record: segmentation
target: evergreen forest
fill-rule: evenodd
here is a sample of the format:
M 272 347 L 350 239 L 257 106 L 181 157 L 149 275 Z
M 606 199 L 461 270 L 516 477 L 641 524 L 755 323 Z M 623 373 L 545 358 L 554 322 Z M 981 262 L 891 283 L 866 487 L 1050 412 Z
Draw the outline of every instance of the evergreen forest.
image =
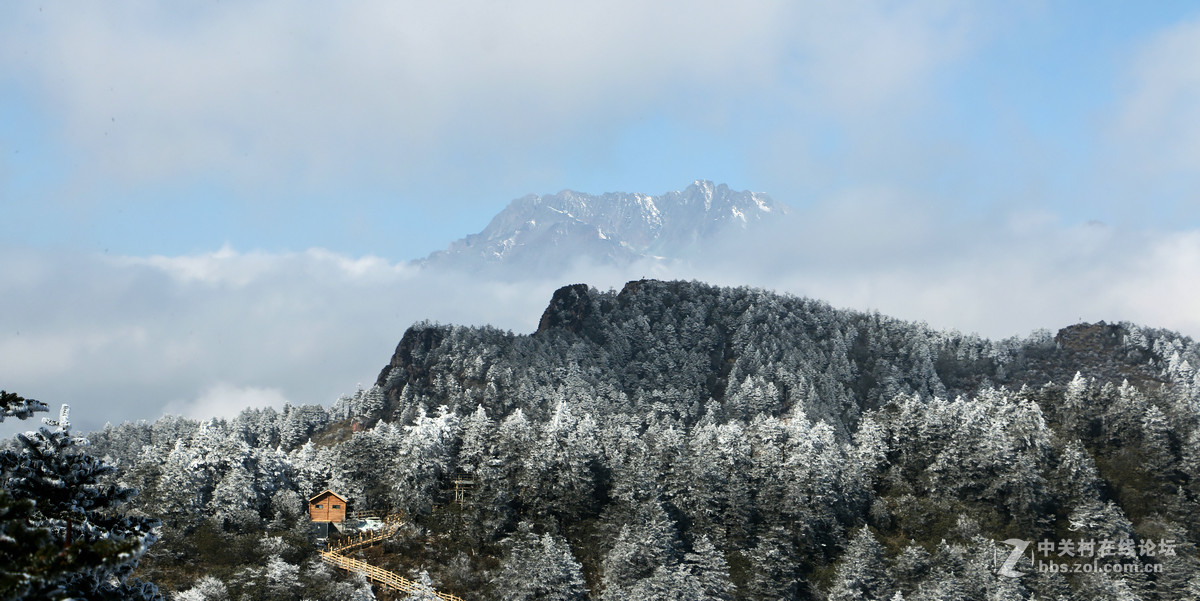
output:
M 160 598 L 192 601 L 404 599 L 320 562 L 305 500 L 327 488 L 352 500 L 353 508 L 403 515 L 406 523 L 386 542 L 359 551 L 365 560 L 470 601 L 595 600 L 747 601 L 804 600 L 1160 600 L 1200 597 L 1200 345 L 1178 333 L 1126 323 L 1081 324 L 999 341 L 752 288 L 724 288 L 696 282 L 640 280 L 608 292 L 576 284 L 555 291 L 534 333 L 418 322 L 406 331 L 375 382 L 324 405 L 248 408 L 235 418 L 198 421 L 175 417 L 116 425 L 80 436 L 50 427 L 2 443 L 0 461 L 0 598 Z M 4 393 L 7 418 L 26 419 L 50 405 Z

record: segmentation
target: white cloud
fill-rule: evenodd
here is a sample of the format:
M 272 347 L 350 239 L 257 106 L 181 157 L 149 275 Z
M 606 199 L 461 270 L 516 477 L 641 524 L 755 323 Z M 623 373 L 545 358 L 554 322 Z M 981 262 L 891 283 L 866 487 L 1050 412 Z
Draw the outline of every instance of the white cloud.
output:
M 1132 319 L 1159 326 L 1178 329 L 1194 336 L 1200 337 L 1200 279 L 1200 230 L 1143 237 L 1132 242 L 1144 244 L 1143 250 L 1127 249 L 1131 254 L 1123 277 L 1116 281 L 1104 301 L 1116 305 Z
M 79 428 L 98 428 L 107 420 L 154 418 L 165 410 L 203 412 L 207 406 L 224 408 L 217 391 L 233 399 L 290 400 L 293 404 L 328 403 L 359 384 L 371 385 L 409 324 L 424 319 L 458 324 L 491 324 L 531 332 L 558 282 L 500 283 L 453 275 L 435 275 L 373 257 L 350 257 L 319 249 L 295 253 L 239 252 L 226 247 L 216 252 L 182 256 L 142 258 L 0 250 L 0 266 L 23 266 L 0 300 L 0 379 L 3 387 L 52 404 L 71 403 Z M 5 423 L 6 433 L 29 426 Z
M 237 6 L 198 4 L 183 15 L 177 6 L 77 7 L 68 11 L 48 8 L 12 22 L 5 37 L 10 71 L 22 67 L 66 118 L 63 130 L 110 175 L 137 181 L 220 169 L 245 179 L 319 176 L 324 170 L 349 171 L 374 156 L 373 168 L 407 172 L 407 162 L 444 158 L 438 148 L 444 141 L 507 144 L 524 139 L 535 145 L 583 113 L 619 111 L 659 97 L 668 87 L 706 75 L 739 80 L 742 66 L 769 58 L 755 42 L 760 31 L 770 36 L 773 8 L 728 10 L 713 6 L 646 6 L 641 3 L 571 3 L 537 2 L 460 4 L 362 3 L 328 10 L 266 0 Z
M 352 258 L 320 248 L 312 248 L 302 252 L 270 253 L 258 251 L 240 254 L 227 244 L 215 252 L 183 256 L 117 257 L 110 260 L 117 265 L 151 267 L 168 275 L 180 284 L 202 284 L 226 287 L 241 287 L 249 285 L 280 271 L 283 265 L 292 264 L 311 277 L 319 279 L 330 278 L 363 283 L 359 281 L 383 282 L 412 277 L 417 270 L 402 263 L 393 264 L 379 257 L 367 256 Z
M 409 324 L 423 319 L 465 325 L 489 324 L 523 333 L 533 332 L 554 288 L 577 281 L 606 289 L 640 277 L 695 278 L 717 284 L 752 285 L 827 300 L 835 306 L 865 309 L 993 337 L 1019 336 L 1038 328 L 1056 329 L 1082 320 L 1126 320 L 1200 335 L 1200 282 L 1200 231 L 1167 234 L 1121 230 L 1097 224 L 1063 225 L 1042 215 L 1016 216 L 997 225 L 956 221 L 884 189 L 867 189 L 840 195 L 828 203 L 797 211 L 780 231 L 714 248 L 715 265 L 637 265 L 624 269 L 586 267 L 550 280 L 499 282 L 447 273 L 436 274 L 370 257 L 356 258 L 321 250 L 292 253 L 239 252 L 228 248 L 190 256 L 141 258 L 0 251 L 0 265 L 25 265 L 0 302 L 0 385 L 53 405 L 71 403 L 78 428 L 92 430 L 108 420 L 152 419 L 166 411 L 201 417 L 232 414 L 248 405 L 328 403 L 359 385 L 371 385 Z M 5 422 L 3 434 L 29 426 Z
M 835 306 L 877 310 L 900 318 L 925 321 L 936 327 L 973 331 L 992 337 L 1023 335 L 1037 328 L 1057 329 L 1079 321 L 1131 321 L 1151 326 L 1172 328 L 1193 336 L 1200 334 L 1200 306 L 1191 301 L 1200 295 L 1200 282 L 1194 276 L 1200 266 L 1200 231 L 1174 233 L 1122 230 L 1100 224 L 1062 224 L 1044 215 L 1015 215 L 1006 220 L 971 221 L 938 213 L 938 208 L 885 190 L 867 190 L 844 195 L 793 213 L 792 220 L 772 235 L 733 239 L 712 251 L 717 266 L 677 269 L 673 275 L 732 285 L 750 284 L 826 300 Z
M 177 415 L 193 419 L 204 420 L 216 417 L 231 418 L 236 417 L 243 409 L 272 407 L 280 410 L 288 400 L 279 388 L 248 387 L 233 386 L 225 383 L 217 383 L 204 390 L 197 398 L 187 401 L 178 400 L 167 403 L 163 410 L 164 414 Z
M 378 178 L 397 186 L 435 171 L 445 182 L 472 176 L 545 171 L 546 165 L 526 164 L 530 152 L 574 144 L 663 107 L 691 122 L 718 123 L 751 101 L 773 103 L 777 97 L 800 101 L 782 111 L 826 112 L 844 115 L 847 124 L 874 115 L 886 123 L 928 85 L 930 74 L 963 51 L 972 9 L 950 2 L 850 2 L 831 4 L 608 1 L 604 2 L 412 3 L 367 2 L 330 8 L 273 0 L 249 3 L 176 5 L 134 4 L 15 9 L 0 30 L 0 73 L 22 82 L 51 113 L 79 158 L 70 191 L 83 199 L 94 195 L 96 181 L 126 186 L 218 176 L 227 185 L 277 193 L 284 183 L 302 191 L 347 177 Z
M 1200 20 L 1192 20 L 1171 27 L 1154 35 L 1139 49 L 1130 65 L 1130 71 L 1125 82 L 1128 91 L 1121 104 L 1115 123 L 1115 134 L 1124 151 L 1122 157 L 1131 162 L 1137 170 L 1153 175 L 1183 171 L 1200 174 Z
M 852 1 L 816 5 L 795 16 L 796 44 L 804 50 L 801 69 L 808 94 L 816 96 L 827 110 L 851 120 L 875 117 L 892 118 L 909 107 L 917 95 L 928 93 L 932 77 L 937 69 L 960 58 L 971 46 L 980 43 L 979 39 L 971 40 L 971 34 L 979 32 L 973 16 L 979 8 L 958 3 L 936 2 L 890 3 Z

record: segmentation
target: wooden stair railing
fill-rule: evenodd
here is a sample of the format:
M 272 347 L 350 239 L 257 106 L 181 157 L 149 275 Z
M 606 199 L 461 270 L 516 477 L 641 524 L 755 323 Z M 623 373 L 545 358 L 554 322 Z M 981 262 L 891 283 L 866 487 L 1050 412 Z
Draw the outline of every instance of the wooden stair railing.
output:
M 370 545 L 388 538 L 394 534 L 404 522 L 399 516 L 389 516 L 384 522 L 384 526 L 382 530 L 361 532 L 356 536 L 343 539 L 339 542 L 338 546 L 331 549 L 332 552 L 339 553 L 351 551 Z
M 326 563 L 337 568 L 363 574 L 370 580 L 394 591 L 408 593 L 429 590 L 429 589 L 420 583 L 403 577 L 393 572 L 344 555 L 343 553 L 350 552 L 386 539 L 393 535 L 403 523 L 401 516 L 393 515 L 386 517 L 383 530 L 375 532 L 366 532 L 342 542 L 336 547 L 320 553 L 322 560 Z M 465 601 L 461 598 L 454 595 L 430 590 L 434 594 L 443 601 Z

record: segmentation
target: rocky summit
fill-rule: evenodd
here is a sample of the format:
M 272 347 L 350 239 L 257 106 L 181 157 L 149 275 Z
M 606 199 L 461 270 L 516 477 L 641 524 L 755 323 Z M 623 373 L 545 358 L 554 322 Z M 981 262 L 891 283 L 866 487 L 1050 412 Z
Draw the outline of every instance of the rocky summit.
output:
M 731 190 L 727 185 L 697 180 L 685 189 L 656 196 L 639 193 L 609 193 L 593 195 L 567 190 L 549 196 L 530 195 L 514 200 L 481 231 L 451 243 L 447 249 L 433 253 L 422 261 L 425 266 L 450 267 L 473 272 L 489 270 L 511 273 L 554 275 L 581 261 L 595 265 L 626 266 L 640 260 L 657 260 L 689 257 L 726 232 L 756 227 L 787 214 L 787 207 L 762 193 Z

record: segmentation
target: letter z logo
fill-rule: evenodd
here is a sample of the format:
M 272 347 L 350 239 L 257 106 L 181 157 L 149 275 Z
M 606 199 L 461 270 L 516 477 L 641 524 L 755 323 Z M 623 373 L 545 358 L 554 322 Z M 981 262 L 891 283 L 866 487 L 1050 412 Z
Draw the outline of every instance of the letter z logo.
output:
M 1000 569 L 998 573 L 1003 576 L 1017 578 L 1026 574 L 1013 569 L 1019 561 L 1030 542 L 1025 540 L 1012 538 L 1001 542 L 1014 547 L 1012 551 Z

